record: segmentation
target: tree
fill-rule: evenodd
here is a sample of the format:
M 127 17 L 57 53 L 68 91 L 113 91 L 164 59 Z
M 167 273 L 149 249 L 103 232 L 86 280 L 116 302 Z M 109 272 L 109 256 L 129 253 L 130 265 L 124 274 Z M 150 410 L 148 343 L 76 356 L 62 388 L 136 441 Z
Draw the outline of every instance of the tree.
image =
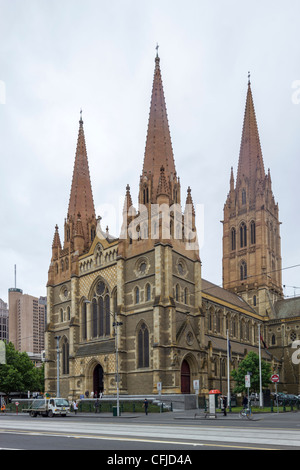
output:
M 44 367 L 35 367 L 26 352 L 20 352 L 16 351 L 13 343 L 6 343 L 6 364 L 0 364 L 0 391 L 8 395 L 13 392 L 20 392 L 27 393 L 28 390 L 35 391 L 43 391 L 44 387 Z
M 260 390 L 259 363 L 259 356 L 253 352 L 249 352 L 244 360 L 240 364 L 237 370 L 232 370 L 231 375 L 235 381 L 235 385 L 234 392 L 237 393 L 245 392 L 246 389 L 245 384 L 245 376 L 249 371 L 251 375 L 250 382 L 250 387 L 249 392 L 253 392 L 258 393 Z M 261 368 L 262 384 L 262 388 L 265 388 L 271 383 L 270 379 L 271 375 L 271 365 L 265 361 L 261 360 Z

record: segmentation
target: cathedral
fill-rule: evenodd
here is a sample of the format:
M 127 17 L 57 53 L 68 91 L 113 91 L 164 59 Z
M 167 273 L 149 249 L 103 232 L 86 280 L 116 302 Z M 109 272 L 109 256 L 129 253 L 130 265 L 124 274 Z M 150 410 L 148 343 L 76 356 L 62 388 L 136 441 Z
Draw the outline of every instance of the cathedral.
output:
M 80 116 L 78 137 L 69 202 L 63 229 L 63 243 L 57 225 L 54 233 L 47 287 L 47 322 L 45 336 L 46 359 L 45 364 L 45 392 L 56 395 L 58 373 L 61 397 L 78 398 L 84 394 L 128 395 L 177 394 L 206 394 L 215 387 L 227 394 L 227 335 L 231 345 L 230 370 L 236 368 L 250 350 L 258 353 L 259 341 L 263 340 L 262 357 L 271 363 L 273 372 L 279 373 L 281 390 L 299 394 L 299 365 L 292 361 L 293 343 L 300 335 L 300 298 L 284 299 L 281 276 L 281 249 L 279 211 L 273 195 L 270 171 L 265 171 L 250 81 L 248 85 L 237 176 L 231 171 L 229 190 L 224 207 L 223 226 L 223 288 L 202 278 L 195 220 L 196 215 L 190 187 L 183 193 L 175 163 L 168 120 L 158 53 L 156 57 L 146 143 L 139 181 L 138 207 L 133 206 L 129 184 L 125 190 L 122 225 L 119 236 L 115 237 L 101 227 L 101 218 L 95 211 L 82 116 Z

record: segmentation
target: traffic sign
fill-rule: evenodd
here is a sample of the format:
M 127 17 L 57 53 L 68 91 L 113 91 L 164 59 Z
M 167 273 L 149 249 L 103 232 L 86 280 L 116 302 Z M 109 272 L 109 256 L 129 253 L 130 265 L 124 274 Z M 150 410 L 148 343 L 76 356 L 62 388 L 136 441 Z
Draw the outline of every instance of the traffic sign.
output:
M 246 388 L 250 388 L 250 375 L 248 374 L 246 375 L 245 376 L 245 386 Z
M 271 379 L 273 383 L 275 383 L 279 382 L 279 375 L 277 374 L 275 374 L 271 376 Z

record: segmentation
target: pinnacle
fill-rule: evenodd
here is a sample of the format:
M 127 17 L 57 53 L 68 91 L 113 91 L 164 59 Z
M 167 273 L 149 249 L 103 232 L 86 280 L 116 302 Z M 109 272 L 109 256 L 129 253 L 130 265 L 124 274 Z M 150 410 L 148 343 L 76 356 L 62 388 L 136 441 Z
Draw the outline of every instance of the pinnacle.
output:
M 263 176 L 265 175 L 263 159 L 257 123 L 251 88 L 251 84 L 249 79 L 248 84 L 247 97 L 246 102 L 240 150 L 238 169 L 236 184 L 240 185 L 243 178 L 245 178 L 249 181 L 250 187 L 250 196 L 252 200 L 255 196 L 255 191 L 254 187 L 257 173 L 257 170 Z
M 172 146 L 168 122 L 167 112 L 163 88 L 160 66 L 160 59 L 157 54 L 155 61 L 155 67 L 152 92 L 146 144 L 145 150 L 143 170 L 143 174 L 150 173 L 150 171 L 153 178 L 153 194 L 157 194 L 160 177 L 160 172 L 162 165 L 164 168 L 166 180 L 168 180 L 170 176 L 176 172 Z
M 82 118 L 81 114 L 79 124 L 79 128 L 76 152 L 70 196 L 68 212 L 68 215 L 76 221 L 78 213 L 80 213 L 84 235 L 88 240 L 87 226 L 88 219 L 95 217 L 95 213 L 92 190 L 89 169 Z

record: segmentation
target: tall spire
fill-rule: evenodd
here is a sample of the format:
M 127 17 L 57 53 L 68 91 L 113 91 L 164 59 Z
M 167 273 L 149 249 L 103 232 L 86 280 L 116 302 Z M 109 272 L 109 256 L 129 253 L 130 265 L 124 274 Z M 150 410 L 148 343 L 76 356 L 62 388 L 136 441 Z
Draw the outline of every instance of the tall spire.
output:
M 171 174 L 175 175 L 176 171 L 171 140 L 168 122 L 167 112 L 163 88 L 160 66 L 160 59 L 158 55 L 158 45 L 157 48 L 157 54 L 155 58 L 155 67 L 151 101 L 147 135 L 143 168 L 143 174 L 147 173 L 149 177 L 150 171 L 153 178 L 153 194 L 156 196 L 160 177 L 160 171 L 162 166 L 164 167 L 165 175 L 168 181 Z
M 243 129 L 241 141 L 239 160 L 236 184 L 238 189 L 244 178 L 248 180 L 251 200 L 255 195 L 255 183 L 257 178 L 257 174 L 260 174 L 263 179 L 265 176 L 265 172 L 261 147 L 253 100 L 250 78 L 250 73 L 248 73 L 248 86 L 246 103 L 244 117 Z
M 75 223 L 80 212 L 83 230 L 86 240 L 87 238 L 88 222 L 91 218 L 95 218 L 95 211 L 90 176 L 88 162 L 82 118 L 82 113 L 80 111 L 79 130 L 74 167 L 68 212 L 68 217 L 72 217 Z

